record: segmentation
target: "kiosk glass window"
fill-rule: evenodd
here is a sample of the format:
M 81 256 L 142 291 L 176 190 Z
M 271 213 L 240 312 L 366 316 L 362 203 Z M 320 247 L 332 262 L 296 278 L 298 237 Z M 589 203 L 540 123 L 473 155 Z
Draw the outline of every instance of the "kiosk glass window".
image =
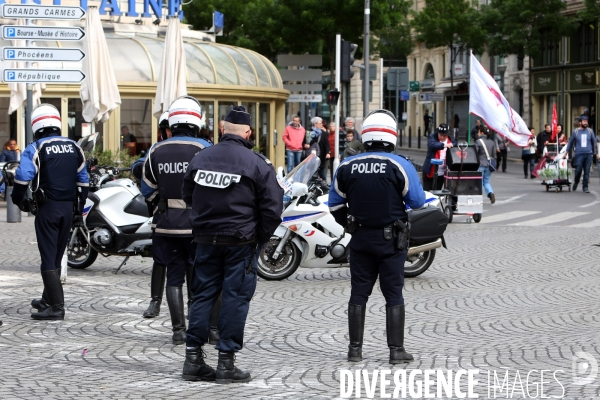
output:
M 16 120 L 18 112 L 14 112 L 9 116 L 8 111 L 10 101 L 10 97 L 0 97 L 0 146 L 2 146 L 1 152 L 4 148 L 4 144 L 8 142 L 11 139 L 17 139 L 16 130 Z
M 147 150 L 152 144 L 152 105 L 151 99 L 122 99 L 121 107 L 120 136 L 121 148 L 128 148 L 131 155 L 137 155 L 142 150 Z
M 269 142 L 270 122 L 270 103 L 259 103 L 258 129 L 257 135 L 258 139 L 258 145 L 260 153 L 268 157 L 267 151 L 267 147 Z
M 202 119 L 205 125 L 206 126 L 202 129 L 206 129 L 206 133 L 201 130 L 201 138 L 208 138 L 213 142 L 214 134 L 214 102 L 210 101 L 206 101 L 198 100 L 201 106 L 202 114 Z
M 236 102 L 219 102 L 218 109 L 218 116 L 215 120 L 216 128 L 218 131 L 218 123 L 220 120 L 224 120 L 227 115 L 232 108 L 238 105 Z M 221 134 L 221 132 L 218 132 L 218 136 L 220 140 Z
M 68 130 L 67 135 L 72 140 L 78 141 L 84 137 L 90 135 L 92 132 L 92 124 L 85 121 L 82 114 L 83 105 L 80 98 L 68 98 L 67 114 L 68 118 L 67 123 Z M 41 103 L 48 103 L 54 105 L 59 110 L 61 110 L 61 99 L 55 98 L 42 98 Z M 94 127 L 95 132 L 103 132 L 103 123 L 95 123 Z M 97 142 L 97 150 L 102 151 L 102 137 Z
M 256 143 L 257 126 L 256 123 L 257 103 L 253 103 L 243 102 L 240 104 L 245 107 L 248 113 L 250 114 L 252 135 L 251 136 L 249 140 L 254 143 Z

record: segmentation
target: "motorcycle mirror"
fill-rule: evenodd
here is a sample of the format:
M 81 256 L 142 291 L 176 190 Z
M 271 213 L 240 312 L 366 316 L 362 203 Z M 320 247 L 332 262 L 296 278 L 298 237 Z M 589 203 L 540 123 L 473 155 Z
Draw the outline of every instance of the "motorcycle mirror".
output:
M 304 195 L 308 193 L 308 189 L 307 185 L 299 182 L 294 182 L 292 185 L 291 193 L 292 191 L 292 197 L 296 197 Z

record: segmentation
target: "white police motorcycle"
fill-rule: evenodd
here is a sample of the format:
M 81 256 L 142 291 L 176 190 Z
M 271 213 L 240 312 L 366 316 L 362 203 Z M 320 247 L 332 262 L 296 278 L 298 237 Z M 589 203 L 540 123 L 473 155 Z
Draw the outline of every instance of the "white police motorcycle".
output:
M 93 160 L 88 160 L 88 169 L 90 176 L 90 190 L 82 214 L 84 222 L 82 226 L 73 226 L 67 248 L 68 265 L 73 268 L 83 269 L 88 267 L 94 263 L 99 253 L 105 256 L 120 256 L 124 258 L 115 273 L 126 263 L 130 256 L 152 257 L 152 235 L 151 224 L 152 220 L 145 200 L 137 186 L 131 179 L 125 178 L 118 179 L 119 174 L 126 170 L 108 166 L 101 166 L 93 165 Z
M 261 278 L 268 280 L 282 280 L 292 275 L 300 267 L 332 267 L 347 266 L 349 262 L 349 243 L 352 235 L 344 232 L 344 228 L 338 224 L 330 213 L 328 205 L 328 187 L 318 180 L 312 178 L 319 166 L 320 161 L 316 155 L 312 154 L 286 176 L 278 178 L 286 193 L 281 224 L 274 233 L 271 239 L 263 249 L 258 260 L 258 273 Z M 418 210 L 407 210 L 412 227 L 407 260 L 405 264 L 405 277 L 414 277 L 424 273 L 431 265 L 435 257 L 436 249 L 445 245 L 443 234 L 449 221 L 440 208 L 439 198 L 426 191 L 426 205 Z

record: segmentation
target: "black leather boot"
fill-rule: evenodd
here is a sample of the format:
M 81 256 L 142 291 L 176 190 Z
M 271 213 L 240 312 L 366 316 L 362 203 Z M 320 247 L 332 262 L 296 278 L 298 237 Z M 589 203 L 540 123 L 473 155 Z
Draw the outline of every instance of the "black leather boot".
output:
M 215 381 L 216 373 L 214 369 L 205 363 L 204 358 L 206 356 L 201 347 L 196 347 L 192 348 L 186 348 L 186 358 L 184 363 L 182 376 L 183 380 L 192 381 Z
M 397 305 L 386 308 L 386 324 L 387 340 L 390 351 L 390 364 L 394 364 L 407 363 L 414 360 L 414 358 L 411 354 L 406 352 L 403 346 L 404 336 L 405 310 L 405 305 Z
M 216 345 L 220 338 L 220 334 L 218 328 L 218 324 L 219 316 L 222 304 L 222 294 L 220 294 L 213 308 L 211 316 L 211 326 L 209 334 L 209 344 Z
M 42 271 L 41 273 L 48 300 L 49 307 L 40 312 L 31 314 L 31 318 L 38 320 L 64 320 L 65 313 L 64 306 L 64 297 L 63 288 L 58 275 L 54 269 L 49 271 Z
M 364 306 L 348 303 L 348 314 L 349 336 L 350 341 L 347 360 L 353 362 L 362 361 L 362 349 L 364 333 L 364 329 L 366 306 Z
M 219 384 L 240 383 L 248 382 L 252 379 L 249 372 L 240 370 L 234 365 L 235 353 L 219 352 L 218 360 L 218 364 L 216 372 L 216 378 L 215 382 Z
M 176 287 L 166 286 L 166 293 L 167 301 L 171 317 L 173 334 L 172 340 L 174 345 L 181 345 L 185 343 L 186 335 L 186 327 L 184 313 L 182 287 Z
M 166 266 L 161 264 L 155 263 L 153 265 L 151 277 L 151 300 L 148 308 L 143 314 L 143 318 L 154 318 L 159 315 L 165 286 Z
M 190 320 L 189 319 L 191 306 L 192 306 L 193 300 L 192 285 L 194 269 L 193 270 L 193 265 L 187 265 L 186 268 L 186 275 L 187 299 L 188 297 L 187 306 L 187 312 L 186 319 Z
M 46 289 L 44 288 L 41 299 L 36 299 L 32 300 L 31 305 L 32 307 L 36 309 L 40 312 L 44 310 L 49 307 L 47 293 L 46 294 Z M 60 278 L 60 272 L 61 270 L 62 269 L 58 268 L 54 270 L 59 276 L 59 280 Z

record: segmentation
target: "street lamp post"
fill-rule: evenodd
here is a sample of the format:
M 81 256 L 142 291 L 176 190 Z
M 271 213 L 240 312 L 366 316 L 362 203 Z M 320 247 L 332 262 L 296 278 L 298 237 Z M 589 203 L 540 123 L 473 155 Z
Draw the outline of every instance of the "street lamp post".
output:
M 365 78 L 363 82 L 363 91 L 364 95 L 363 110 L 363 120 L 367 115 L 369 111 L 369 89 L 370 85 L 369 76 L 369 60 L 370 56 L 369 51 L 369 44 L 370 37 L 369 33 L 370 29 L 370 0 L 365 0 L 364 7 L 364 36 L 363 55 L 365 70 Z
M 500 77 L 500 82 L 499 86 L 502 93 L 504 96 L 504 82 L 505 78 L 504 75 L 506 71 L 507 67 L 507 66 L 503 64 L 504 65 L 498 65 L 498 70 Z

